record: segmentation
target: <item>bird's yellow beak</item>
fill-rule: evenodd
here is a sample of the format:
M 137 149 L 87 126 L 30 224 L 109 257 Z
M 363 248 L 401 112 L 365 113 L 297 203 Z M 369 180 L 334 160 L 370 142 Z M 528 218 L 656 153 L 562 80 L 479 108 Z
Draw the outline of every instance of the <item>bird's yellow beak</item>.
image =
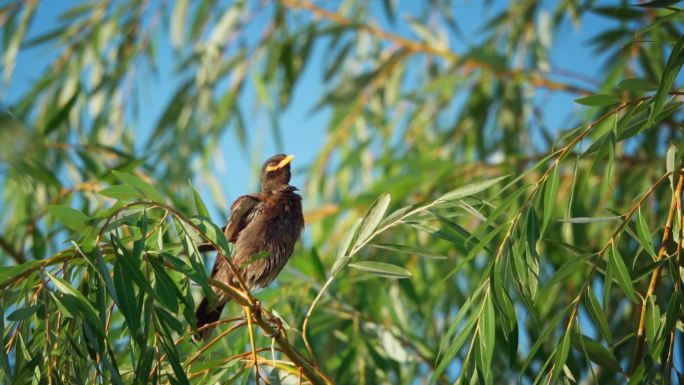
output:
M 294 158 L 294 156 L 292 155 L 287 155 L 286 157 L 277 164 L 275 165 L 269 165 L 266 167 L 266 171 L 269 172 L 277 170 L 282 168 L 291 163 L 291 162 Z

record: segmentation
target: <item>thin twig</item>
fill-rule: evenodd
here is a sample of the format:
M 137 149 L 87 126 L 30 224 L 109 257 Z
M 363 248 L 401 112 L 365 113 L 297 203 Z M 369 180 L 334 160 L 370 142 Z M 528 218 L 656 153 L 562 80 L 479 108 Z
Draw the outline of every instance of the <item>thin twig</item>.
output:
M 243 306 L 243 310 L 247 321 L 249 338 L 250 342 L 252 359 L 253 359 L 252 363 L 255 369 L 255 380 L 257 385 L 259 385 L 260 381 L 259 368 L 257 360 L 257 350 L 255 342 L 254 332 L 253 327 L 253 318 L 251 308 L 250 306 Z

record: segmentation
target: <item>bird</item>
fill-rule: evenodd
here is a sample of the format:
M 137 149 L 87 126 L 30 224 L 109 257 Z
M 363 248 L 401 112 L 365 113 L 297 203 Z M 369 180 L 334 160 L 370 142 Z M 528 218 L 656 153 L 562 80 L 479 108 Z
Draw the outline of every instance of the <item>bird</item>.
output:
M 277 154 L 265 161 L 261 170 L 261 192 L 241 196 L 232 203 L 229 219 L 224 231 L 227 240 L 234 244 L 232 262 L 249 290 L 267 286 L 272 282 L 290 259 L 296 243 L 304 229 L 304 218 L 302 212 L 301 196 L 296 193 L 297 188 L 289 184 L 291 176 L 290 164 L 295 156 L 282 154 Z M 213 288 L 215 294 L 212 298 L 204 297 L 195 312 L 197 329 L 218 320 L 225 305 L 230 299 L 221 289 Z M 225 258 L 217 255 L 211 274 L 211 278 L 235 287 L 241 287 Z M 209 326 L 195 333 L 194 337 L 196 341 L 207 340 L 215 327 Z

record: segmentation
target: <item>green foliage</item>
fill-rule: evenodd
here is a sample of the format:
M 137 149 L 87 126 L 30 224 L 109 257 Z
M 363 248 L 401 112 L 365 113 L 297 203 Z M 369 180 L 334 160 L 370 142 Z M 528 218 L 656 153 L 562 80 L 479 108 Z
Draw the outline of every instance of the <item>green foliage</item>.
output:
M 411 18 L 396 10 L 396 1 L 321 3 L 297 0 L 216 2 L 212 0 L 81 2 L 55 18 L 55 29 L 34 37 L 28 32 L 42 3 L 28 0 L 0 6 L 4 87 L 15 81 L 15 65 L 23 50 L 44 49 L 53 53 L 44 72 L 0 114 L 0 218 L 0 382 L 62 384 L 237 383 L 302 381 L 347 384 L 404 383 L 499 383 L 503 377 L 522 383 L 682 383 L 682 315 L 681 269 L 683 162 L 681 67 L 684 62 L 683 15 L 676 0 L 613 7 L 587 2 L 518 1 L 483 21 L 478 39 L 460 53 L 452 49 L 461 37 L 458 16 L 449 0 L 425 2 Z M 200 245 L 211 244 L 223 259 L 233 250 L 206 207 L 228 208 L 211 164 L 224 153 L 217 145 L 226 134 L 246 151 L 253 149 L 252 127 L 241 100 L 253 94 L 255 109 L 276 121 L 291 105 L 306 68 L 322 66 L 322 96 L 314 109 L 329 115 L 324 142 L 312 163 L 303 168 L 308 235 L 274 285 L 256 294 L 263 303 L 261 317 L 246 320 L 236 304 L 254 305 L 254 299 L 209 278 Z M 611 20 L 589 43 L 605 60 L 599 82 L 550 63 L 554 35 L 566 22 L 583 23 L 589 15 Z M 138 118 L 146 104 L 140 86 L 159 71 L 160 35 L 169 38 L 177 84 L 148 138 L 140 136 Z M 234 299 L 209 343 L 192 342 L 195 303 L 215 285 Z M 567 103 L 580 111 L 557 132 L 549 132 L 543 118 L 545 95 L 570 94 Z M 205 204 L 199 191 L 212 191 L 212 205 Z M 280 147 L 282 134 L 275 123 L 271 134 Z

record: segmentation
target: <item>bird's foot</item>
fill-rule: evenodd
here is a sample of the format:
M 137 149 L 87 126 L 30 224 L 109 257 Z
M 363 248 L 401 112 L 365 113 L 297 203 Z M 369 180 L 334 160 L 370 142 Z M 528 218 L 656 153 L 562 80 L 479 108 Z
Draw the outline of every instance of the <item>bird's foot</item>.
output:
M 273 326 L 278 332 L 278 334 L 281 334 L 283 330 L 284 330 L 282 321 L 279 317 L 275 316 L 272 316 L 267 322 Z
M 250 308 L 252 316 L 254 320 L 261 319 L 262 317 L 261 301 L 260 300 L 255 298 L 254 303 L 250 305 Z
M 274 338 L 278 338 L 278 336 L 285 335 L 285 330 L 283 326 L 283 320 L 277 316 L 271 314 L 269 318 L 265 320 L 276 332 L 269 332 L 263 329 L 263 333 L 265 337 Z

